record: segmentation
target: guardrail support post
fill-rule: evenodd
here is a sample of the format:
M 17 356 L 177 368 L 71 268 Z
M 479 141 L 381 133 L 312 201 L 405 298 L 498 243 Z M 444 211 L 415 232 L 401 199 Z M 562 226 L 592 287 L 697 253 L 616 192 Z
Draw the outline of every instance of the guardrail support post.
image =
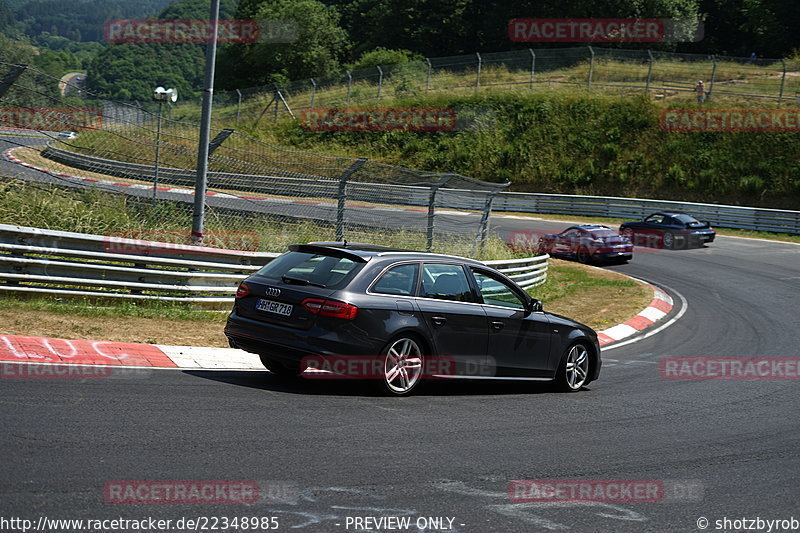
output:
M 379 77 L 377 93 L 377 103 L 381 102 L 380 101 L 382 88 L 383 76 L 383 71 L 381 67 L 377 65 L 377 69 L 379 73 Z
M 530 87 L 532 90 L 534 85 L 535 71 L 535 65 L 536 57 L 534 51 L 530 48 L 529 50 L 531 57 L 531 70 L 530 83 Z
M 430 81 L 432 69 L 432 65 L 430 60 L 429 58 L 425 58 L 427 65 L 426 87 L 426 91 L 429 91 L 430 85 Z
M 479 255 L 483 253 L 488 236 L 488 223 L 492 208 L 492 204 L 496 195 L 500 190 L 488 194 L 486 200 L 479 224 L 479 230 L 472 248 L 472 255 L 474 255 L 477 246 Z
M 476 88 L 476 93 L 480 88 L 480 84 L 482 65 L 482 59 L 480 53 L 476 53 L 477 59 L 477 67 Z
M 653 56 L 652 51 L 648 49 L 647 51 L 649 59 L 647 79 L 646 80 L 646 85 L 645 92 L 648 93 L 652 77 L 653 64 L 654 60 Z
M 310 107 L 315 107 L 315 98 L 317 86 L 317 84 L 313 78 L 310 78 L 310 79 L 312 86 L 312 90 Z
M 591 88 L 593 77 L 593 72 L 595 56 L 595 52 L 591 46 L 589 46 L 590 57 L 590 61 L 588 78 L 587 87 Z
M 347 70 L 348 83 L 347 88 L 346 103 L 349 107 L 350 101 L 352 82 L 352 76 L 351 71 Z
M 339 178 L 337 215 L 337 220 L 335 230 L 335 240 L 339 242 L 343 241 L 344 237 L 344 218 L 346 203 L 346 187 L 349 177 L 359 169 L 368 159 L 366 158 L 360 158 L 353 163 Z
M 781 60 L 782 66 L 783 72 L 782 70 L 782 75 L 779 95 L 778 102 L 781 103 L 782 101 L 784 91 L 786 75 L 786 61 L 783 57 Z
M 436 195 L 439 189 L 447 183 L 454 175 L 450 174 L 446 174 L 436 183 L 431 185 L 429 197 L 427 219 L 426 251 L 430 252 L 432 249 L 434 236 L 435 214 L 435 201 Z

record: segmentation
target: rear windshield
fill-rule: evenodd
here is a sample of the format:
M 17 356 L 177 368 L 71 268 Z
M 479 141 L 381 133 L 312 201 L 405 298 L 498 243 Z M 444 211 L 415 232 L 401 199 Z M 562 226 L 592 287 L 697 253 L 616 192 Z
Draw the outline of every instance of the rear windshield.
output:
M 594 230 L 590 232 L 591 237 L 596 239 L 612 237 L 619 237 L 618 233 L 614 231 L 609 229 L 603 230 Z
M 288 252 L 271 261 L 256 273 L 260 276 L 277 280 L 286 277 L 304 281 L 334 289 L 343 287 L 355 274 L 364 263 L 358 263 L 350 259 L 306 252 Z
M 690 225 L 699 225 L 697 224 L 703 225 L 699 221 L 691 216 L 684 214 L 673 215 L 673 218 L 685 224 Z

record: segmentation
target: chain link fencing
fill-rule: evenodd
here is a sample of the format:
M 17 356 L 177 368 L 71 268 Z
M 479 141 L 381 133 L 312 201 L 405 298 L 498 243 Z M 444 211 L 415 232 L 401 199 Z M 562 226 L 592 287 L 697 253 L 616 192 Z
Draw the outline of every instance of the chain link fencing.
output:
M 296 80 L 285 83 L 215 93 L 216 118 L 258 121 L 266 116 L 283 117 L 302 109 L 321 106 L 378 105 L 386 98 L 445 91 L 461 95 L 490 90 L 552 90 L 558 88 L 624 92 L 651 92 L 657 99 L 691 99 L 698 81 L 704 81 L 708 98 L 733 98 L 762 101 L 766 99 L 780 103 L 800 100 L 800 69 L 796 63 L 781 59 L 748 58 L 589 46 L 564 48 L 533 49 L 421 59 L 404 63 L 352 70 L 334 76 Z M 274 105 L 276 91 L 280 92 L 287 105 Z
M 0 80 L 10 81 L 0 95 L 5 131 L 1 141 L 4 158 L 1 175 L 19 178 L 2 182 L 7 197 L 0 207 L 0 223 L 89 232 L 146 240 L 186 243 L 191 230 L 199 130 L 198 124 L 170 119 L 166 105 L 147 110 L 142 106 L 105 101 L 84 92 L 80 98 L 63 98 L 48 89 L 59 81 L 34 69 L 0 63 Z M 356 158 L 327 156 L 310 152 L 284 149 L 231 129 L 212 130 L 205 218 L 205 245 L 247 250 L 278 251 L 295 242 L 343 240 L 374 243 L 477 257 L 496 254 L 486 246 L 505 246 L 488 234 L 488 223 L 494 196 L 509 184 L 482 182 L 459 174 L 426 172 Z M 44 204 L 53 212 L 71 210 L 69 216 L 48 216 Z M 483 208 L 476 211 L 476 197 Z

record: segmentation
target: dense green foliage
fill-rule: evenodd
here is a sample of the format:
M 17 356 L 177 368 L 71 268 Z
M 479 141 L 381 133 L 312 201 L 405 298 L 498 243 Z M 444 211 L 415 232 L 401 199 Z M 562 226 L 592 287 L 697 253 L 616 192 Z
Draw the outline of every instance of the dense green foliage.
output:
M 662 131 L 659 124 L 660 108 L 648 97 L 615 97 L 589 94 L 537 93 L 456 97 L 444 95 L 398 99 L 397 106 L 452 107 L 471 115 L 490 117 L 461 132 L 316 132 L 304 130 L 295 121 L 274 125 L 273 137 L 297 147 L 322 152 L 357 155 L 434 171 L 455 171 L 483 180 L 513 182 L 512 190 L 640 197 L 767 206 L 797 209 L 800 205 L 800 149 L 796 133 L 679 133 Z
M 151 100 L 154 87 L 159 86 L 177 89 L 181 101 L 198 96 L 202 83 L 205 58 L 205 44 L 187 44 L 123 43 L 106 45 L 90 64 L 87 71 L 87 83 L 90 90 L 101 96 L 118 100 Z M 163 10 L 157 18 L 164 19 L 200 19 L 208 17 L 208 0 L 179 0 Z M 221 0 L 220 18 L 231 18 L 235 10 L 236 0 Z
M 135 1 L 123 0 L 31 0 L 24 2 L 15 2 L 11 10 L 14 15 L 16 29 L 21 33 L 33 38 L 45 32 L 75 41 L 90 41 L 101 42 L 103 38 L 103 25 L 107 20 L 125 18 L 142 18 L 156 13 L 170 3 L 170 0 L 139 0 Z

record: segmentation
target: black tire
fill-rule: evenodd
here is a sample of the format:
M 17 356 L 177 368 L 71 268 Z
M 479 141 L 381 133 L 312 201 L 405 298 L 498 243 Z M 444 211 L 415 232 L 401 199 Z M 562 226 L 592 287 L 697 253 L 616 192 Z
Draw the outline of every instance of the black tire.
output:
M 405 396 L 411 394 L 419 385 L 423 381 L 426 349 L 424 344 L 417 336 L 410 334 L 403 334 L 395 337 L 381 350 L 383 369 L 382 376 L 378 382 L 380 391 L 386 395 L 395 396 Z
M 593 262 L 593 257 L 591 252 L 585 247 L 581 247 L 576 253 L 576 257 L 577 261 L 583 264 L 589 264 Z
M 589 372 L 591 365 L 591 352 L 585 343 L 581 342 L 577 342 L 569 346 L 562 357 L 553 382 L 553 386 L 557 391 L 564 392 L 576 392 L 589 382 Z M 574 364 L 579 360 L 578 367 Z M 581 374 L 578 368 L 582 370 L 584 374 Z
M 264 367 L 272 373 L 281 377 L 298 377 L 303 372 L 301 372 L 299 363 L 292 364 L 282 363 L 275 360 L 266 355 L 260 354 L 259 357 Z

